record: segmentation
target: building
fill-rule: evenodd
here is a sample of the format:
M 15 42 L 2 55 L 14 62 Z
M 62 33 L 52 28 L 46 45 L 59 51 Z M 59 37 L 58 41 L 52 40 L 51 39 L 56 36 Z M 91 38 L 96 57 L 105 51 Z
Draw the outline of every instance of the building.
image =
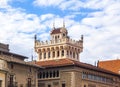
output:
M 50 34 L 51 38 L 51 40 L 46 42 L 40 41 L 37 38 L 37 36 L 35 36 L 35 51 L 38 55 L 38 59 L 36 63 L 36 64 L 41 66 L 45 68 L 40 69 L 38 73 L 38 87 L 120 87 L 120 75 L 109 71 L 89 64 L 83 63 L 79 61 L 79 55 L 83 50 L 83 36 L 81 36 L 80 40 L 77 41 L 70 39 L 69 35 L 68 37 L 68 32 L 63 23 L 63 27 L 57 28 L 53 27 Z
M 1 69 L 0 67 L 0 84 L 3 84 L 0 87 L 37 87 L 37 72 L 40 67 L 41 69 L 41 67 L 36 65 L 35 63 L 29 62 L 25 62 L 24 59 L 28 58 L 24 56 L 18 54 L 12 53 L 8 50 L 10 48 L 8 48 L 9 46 L 4 44 L 0 44 L 2 48 L 0 48 L 0 64 L 2 67 Z M 2 68 L 2 71 L 1 70 Z M 2 72 L 2 75 L 1 73 Z
M 5 81 L 6 83 L 6 75 L 8 71 L 7 66 L 7 62 L 1 59 L 0 60 L 0 87 L 5 87 L 6 85 Z
M 103 68 L 107 70 L 109 70 L 116 73 L 120 74 L 120 59 L 117 59 L 115 60 L 102 61 L 99 61 L 98 63 L 98 67 Z

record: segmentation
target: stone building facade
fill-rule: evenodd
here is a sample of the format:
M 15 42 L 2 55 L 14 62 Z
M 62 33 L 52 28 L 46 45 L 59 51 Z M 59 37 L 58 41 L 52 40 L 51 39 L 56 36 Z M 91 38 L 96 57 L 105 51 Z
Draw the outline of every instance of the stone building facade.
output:
M 1 70 L 0 73 L 0 79 L 2 75 L 2 77 L 4 81 L 3 80 L 1 84 L 3 85 L 0 87 L 37 87 L 37 70 L 41 67 L 39 66 L 38 66 L 34 63 L 30 62 L 26 62 L 23 60 L 27 58 L 27 57 L 13 53 L 12 53 L 8 50 L 6 50 L 10 48 L 6 48 L 5 44 L 0 44 L 4 46 L 0 46 L 4 48 L 0 49 L 0 58 L 2 61 L 3 62 L 3 60 L 5 65 L 3 67 L 3 63 L 2 64 L 0 60 L 0 65 L 1 63 L 2 67 L 6 69 L 7 71 L 1 75 Z
M 7 62 L 1 59 L 0 60 L 0 87 L 5 87 L 6 85 L 5 81 L 6 83 L 6 75 L 8 71 L 7 66 Z
M 79 59 L 79 55 L 83 50 L 83 36 L 81 36 L 80 40 L 77 41 L 70 39 L 69 35 L 68 37 L 68 32 L 64 24 L 63 27 L 57 28 L 53 27 L 50 34 L 52 40 L 44 42 L 38 40 L 36 35 L 35 38 L 35 53 L 36 51 L 38 55 L 38 59 L 36 63 L 36 64 L 41 66 L 45 68 L 40 69 L 38 73 L 38 87 L 120 87 L 120 75 L 117 74 L 100 68 L 99 67 L 84 63 L 80 62 Z

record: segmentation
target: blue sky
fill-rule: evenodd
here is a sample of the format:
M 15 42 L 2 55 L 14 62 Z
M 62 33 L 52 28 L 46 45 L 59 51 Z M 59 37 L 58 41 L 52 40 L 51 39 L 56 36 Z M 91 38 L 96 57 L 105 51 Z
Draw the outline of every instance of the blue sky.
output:
M 10 45 L 11 52 L 13 52 L 30 57 L 33 53 L 35 58 L 36 56 L 33 49 L 34 45 L 34 40 L 33 38 L 36 33 L 38 37 L 38 38 L 43 41 L 48 40 L 50 39 L 49 34 L 53 24 L 54 21 L 55 23 L 55 27 L 61 27 L 63 23 L 62 23 L 64 19 L 67 30 L 68 28 L 68 33 L 71 38 L 77 40 L 79 40 L 81 35 L 84 35 L 84 49 L 80 56 L 80 61 L 88 63 L 94 64 L 95 61 L 102 60 L 119 59 L 120 57 L 120 45 L 119 47 L 120 41 L 120 0 L 0 0 L 0 41 L 1 43 L 5 43 Z

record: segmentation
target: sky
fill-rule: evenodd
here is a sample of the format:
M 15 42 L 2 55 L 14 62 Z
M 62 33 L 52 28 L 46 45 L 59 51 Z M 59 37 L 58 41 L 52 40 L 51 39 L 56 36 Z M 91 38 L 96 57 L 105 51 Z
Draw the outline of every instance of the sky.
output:
M 49 40 L 50 38 L 50 32 L 53 26 L 54 21 L 55 22 L 55 26 L 56 28 L 64 26 L 63 25 L 63 21 L 65 21 L 65 25 L 68 31 L 68 35 L 73 39 L 78 40 L 81 38 L 81 35 L 84 35 L 84 46 L 83 51 L 80 55 L 80 61 L 83 62 L 93 64 L 99 60 L 100 61 L 118 59 L 120 59 L 120 0 L 0 0 L 0 42 L 2 43 L 9 44 L 10 50 L 11 52 L 15 53 L 29 57 L 30 61 L 33 54 L 35 60 L 37 56 L 35 52 L 34 51 L 34 35 L 36 34 L 39 40 L 44 41 Z

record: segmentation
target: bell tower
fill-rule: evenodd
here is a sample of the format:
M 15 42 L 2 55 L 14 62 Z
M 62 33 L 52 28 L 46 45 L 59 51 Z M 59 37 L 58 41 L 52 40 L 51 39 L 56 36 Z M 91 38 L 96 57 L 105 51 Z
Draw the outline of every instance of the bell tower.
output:
M 83 50 L 83 36 L 81 36 L 81 39 L 77 41 L 70 39 L 69 35 L 68 37 L 68 32 L 66 28 L 65 29 L 65 25 L 63 22 L 63 27 L 55 28 L 54 24 L 53 27 L 53 28 L 50 33 L 51 40 L 49 41 L 44 42 L 42 41 L 37 40 L 37 38 L 35 35 L 35 52 L 37 52 L 38 56 L 38 61 L 43 61 L 54 60 L 68 58 L 74 60 L 79 61 L 79 55 Z

